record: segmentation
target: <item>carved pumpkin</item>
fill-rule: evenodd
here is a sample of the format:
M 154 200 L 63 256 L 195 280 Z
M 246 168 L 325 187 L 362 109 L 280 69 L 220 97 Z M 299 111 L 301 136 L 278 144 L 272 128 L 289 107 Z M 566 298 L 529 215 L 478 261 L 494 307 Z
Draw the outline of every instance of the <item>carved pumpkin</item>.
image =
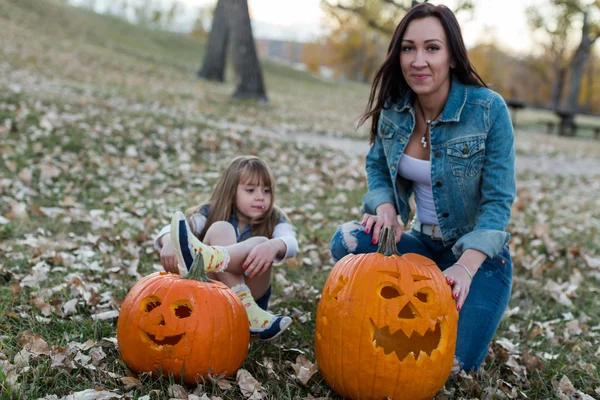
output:
M 133 286 L 122 304 L 117 327 L 117 339 L 122 358 L 129 368 L 135 371 L 161 373 L 166 376 L 173 374 L 176 378 L 183 377 L 184 382 L 191 384 L 208 375 L 231 375 L 239 369 L 247 354 L 250 335 L 249 322 L 246 311 L 239 298 L 224 284 L 209 280 L 204 273 L 202 257 L 197 257 L 186 277 L 164 272 L 157 272 L 143 278 Z
M 321 373 L 327 383 L 340 395 L 354 399 L 431 399 L 445 384 L 453 365 L 458 317 L 451 290 L 444 276 L 434 262 L 427 258 L 416 254 L 407 254 L 400 256 L 397 252 L 392 228 L 385 228 L 380 238 L 380 245 L 377 253 L 353 255 L 347 255 L 334 266 L 323 289 L 316 316 L 315 354 Z

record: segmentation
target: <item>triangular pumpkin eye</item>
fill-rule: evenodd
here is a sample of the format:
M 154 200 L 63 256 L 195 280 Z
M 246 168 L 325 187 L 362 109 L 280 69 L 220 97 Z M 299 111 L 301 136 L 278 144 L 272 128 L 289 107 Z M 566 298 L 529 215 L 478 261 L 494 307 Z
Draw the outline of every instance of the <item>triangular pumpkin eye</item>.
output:
M 381 296 L 385 299 L 392 299 L 400 296 L 404 294 L 400 290 L 394 286 L 388 285 L 381 287 L 380 292 Z
M 427 303 L 429 299 L 429 294 L 421 291 L 422 292 L 416 292 L 414 296 L 422 302 L 425 303 Z

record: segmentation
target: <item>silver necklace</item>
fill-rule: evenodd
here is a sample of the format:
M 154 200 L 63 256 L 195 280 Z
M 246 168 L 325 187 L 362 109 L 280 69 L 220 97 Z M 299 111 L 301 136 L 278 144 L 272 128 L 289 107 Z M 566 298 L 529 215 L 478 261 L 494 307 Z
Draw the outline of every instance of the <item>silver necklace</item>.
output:
M 420 141 L 423 147 L 423 148 L 427 148 L 428 143 L 426 137 L 428 132 L 429 134 L 430 132 L 430 124 L 435 120 L 437 120 L 442 113 L 443 112 L 443 108 L 433 120 L 427 119 L 425 116 L 424 111 L 420 102 L 418 102 L 419 108 L 421 112 L 422 116 L 424 120 L 427 125 L 427 127 Z

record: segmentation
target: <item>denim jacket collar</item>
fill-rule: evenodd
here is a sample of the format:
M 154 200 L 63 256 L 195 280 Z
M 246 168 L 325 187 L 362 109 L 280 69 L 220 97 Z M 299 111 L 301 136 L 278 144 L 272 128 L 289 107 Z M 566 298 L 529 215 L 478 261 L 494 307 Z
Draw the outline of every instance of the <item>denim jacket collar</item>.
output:
M 451 85 L 449 95 L 443 112 L 439 120 L 443 122 L 448 122 L 452 121 L 457 122 L 460 120 L 460 116 L 467 100 L 467 87 L 463 84 L 453 75 L 452 76 Z M 395 106 L 395 110 L 401 112 L 405 110 L 411 110 L 413 109 L 412 105 L 414 100 L 414 92 L 408 90 L 400 97 Z

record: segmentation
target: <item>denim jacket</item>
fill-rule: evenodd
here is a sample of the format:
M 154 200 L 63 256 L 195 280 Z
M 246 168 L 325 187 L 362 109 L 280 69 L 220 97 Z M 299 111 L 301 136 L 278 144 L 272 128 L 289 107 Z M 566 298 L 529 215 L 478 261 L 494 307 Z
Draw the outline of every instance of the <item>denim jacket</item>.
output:
M 491 258 L 497 254 L 508 241 L 510 235 L 505 230 L 510 218 L 512 204 L 516 194 L 516 185 L 514 163 L 514 136 L 511 119 L 506 104 L 500 95 L 487 88 L 464 85 L 454 78 L 451 83 L 450 93 L 441 117 L 430 124 L 430 140 L 431 180 L 434 203 L 444 245 L 454 243 L 453 251 L 458 258 L 466 249 L 476 249 Z M 413 192 L 412 183 L 397 174 L 398 163 L 415 125 L 415 111 L 412 106 L 414 95 L 411 91 L 394 102 L 388 101 L 380 114 L 377 135 L 366 158 L 368 191 L 363 198 L 363 212 L 373 214 L 379 205 L 388 202 L 394 204 L 403 223 L 407 226 L 410 210 L 409 199 Z

